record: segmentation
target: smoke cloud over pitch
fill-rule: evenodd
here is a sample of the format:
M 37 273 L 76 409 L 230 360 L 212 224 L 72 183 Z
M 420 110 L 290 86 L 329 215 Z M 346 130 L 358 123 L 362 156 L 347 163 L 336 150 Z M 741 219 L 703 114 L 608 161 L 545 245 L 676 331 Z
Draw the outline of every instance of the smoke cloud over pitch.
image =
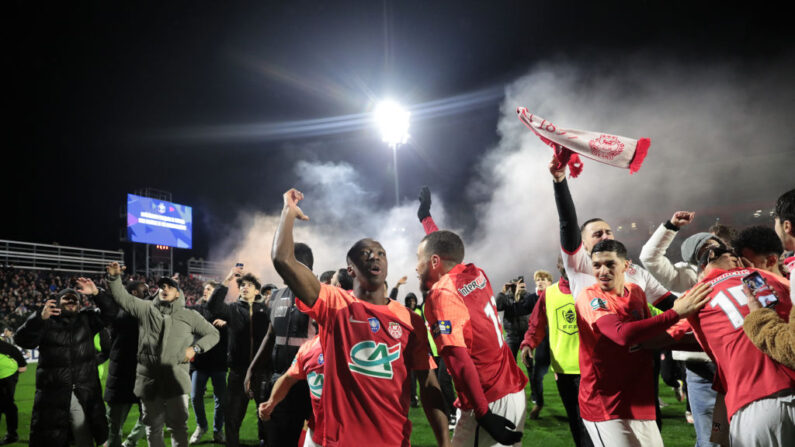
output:
M 681 208 L 698 212 L 693 226 L 702 231 L 714 221 L 711 211 L 757 202 L 771 207 L 777 195 L 795 185 L 795 150 L 790 132 L 795 96 L 793 66 L 774 63 L 751 68 L 727 64 L 696 67 L 658 59 L 638 58 L 612 66 L 581 66 L 568 62 L 542 63 L 507 87 L 497 128 L 498 144 L 483 150 L 478 179 L 459 186 L 471 192 L 467 204 L 446 204 L 455 207 L 472 206 L 474 222 L 447 222 L 441 198 L 433 196 L 432 214 L 441 228 L 475 228 L 462 235 L 467 245 L 467 259 L 486 269 L 496 290 L 506 280 L 539 268 L 553 270 L 558 250 L 558 222 L 547 165 L 553 152 L 517 120 L 515 110 L 520 105 L 560 126 L 651 138 L 652 144 L 643 167 L 637 174 L 584 159 L 585 169 L 579 178 L 568 180 L 581 222 L 597 215 L 611 222 L 638 221 L 637 234 L 617 232 L 617 238 L 645 242 L 650 230 Z M 385 207 L 358 182 L 355 167 L 347 163 L 327 164 L 300 162 L 294 167 L 299 186 L 307 197 L 301 207 L 312 221 L 296 223 L 295 239 L 309 244 L 315 253 L 315 274 L 345 266 L 345 253 L 352 243 L 365 236 L 381 241 L 388 253 L 390 287 L 400 276 L 409 275 L 408 291 L 417 292 L 415 249 L 424 233 L 416 217 L 416 201 L 392 208 Z M 260 214 L 240 217 L 243 239 L 218 245 L 211 257 L 231 265 L 239 259 L 266 281 L 282 285 L 269 262 L 270 246 L 279 216 Z M 434 190 L 433 179 L 422 180 Z

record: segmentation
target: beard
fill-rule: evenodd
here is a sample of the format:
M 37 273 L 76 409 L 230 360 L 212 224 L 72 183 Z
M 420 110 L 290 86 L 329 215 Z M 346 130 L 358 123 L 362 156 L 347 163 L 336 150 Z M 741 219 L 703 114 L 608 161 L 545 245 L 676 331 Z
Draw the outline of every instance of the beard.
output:
M 60 316 L 63 317 L 73 317 L 77 315 L 78 314 L 78 310 L 70 311 L 72 310 L 67 310 L 63 308 L 61 308 Z

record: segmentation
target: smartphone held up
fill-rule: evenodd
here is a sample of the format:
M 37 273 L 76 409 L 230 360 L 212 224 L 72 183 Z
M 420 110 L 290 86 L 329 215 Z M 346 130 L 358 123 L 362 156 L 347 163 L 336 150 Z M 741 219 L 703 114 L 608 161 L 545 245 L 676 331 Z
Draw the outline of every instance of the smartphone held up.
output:
M 763 307 L 773 307 L 777 304 L 778 300 L 774 292 L 761 275 L 757 272 L 752 272 L 752 273 L 742 278 L 742 282 L 746 285 L 753 295 Z

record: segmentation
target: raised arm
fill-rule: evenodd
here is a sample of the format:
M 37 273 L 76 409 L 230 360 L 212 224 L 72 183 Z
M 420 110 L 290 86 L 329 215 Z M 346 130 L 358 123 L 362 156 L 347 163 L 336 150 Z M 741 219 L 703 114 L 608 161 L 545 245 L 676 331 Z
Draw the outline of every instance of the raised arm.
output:
M 277 272 L 299 300 L 309 307 L 313 306 L 320 292 L 321 284 L 310 269 L 296 259 L 294 253 L 293 227 L 296 218 L 303 220 L 310 220 L 298 206 L 298 202 L 303 199 L 303 194 L 295 189 L 291 189 L 283 195 L 284 203 L 279 225 L 274 236 L 271 255 L 273 264 Z
M 91 279 L 81 277 L 76 280 L 77 285 L 75 290 L 86 296 L 90 297 L 96 305 L 100 312 L 100 317 L 103 323 L 107 325 L 113 322 L 121 310 L 114 300 L 111 295 L 104 291 L 99 289 Z
M 121 278 L 121 274 L 124 268 L 120 266 L 118 262 L 112 262 L 106 267 L 109 277 L 109 285 L 111 294 L 114 300 L 121 308 L 129 313 L 136 318 L 140 319 L 144 317 L 150 308 L 149 302 L 139 299 L 127 292 L 122 283 Z
M 554 195 L 559 218 L 560 234 L 560 242 L 562 249 L 568 253 L 572 253 L 576 251 L 582 242 L 580 230 L 578 224 L 576 210 L 567 183 L 565 169 L 565 165 L 560 169 L 556 169 L 557 163 L 554 157 L 548 166 L 553 179 L 553 183 Z
M 423 186 L 420 191 L 418 199 L 420 203 L 417 214 L 420 221 L 425 231 L 426 235 L 438 231 L 438 228 L 433 219 L 430 213 L 431 199 L 431 193 L 428 186 Z
M 230 312 L 228 312 L 228 306 L 225 302 L 225 298 L 228 292 L 228 285 L 230 280 L 230 276 L 234 278 L 235 269 L 232 270 L 222 284 L 218 285 L 214 290 L 207 302 L 207 309 L 213 314 L 228 321 L 230 318 Z
M 644 267 L 666 288 L 676 291 L 683 291 L 693 286 L 697 281 L 695 269 L 688 267 L 679 268 L 666 257 L 666 252 L 681 227 L 692 222 L 695 212 L 678 211 L 673 214 L 672 218 L 659 226 L 646 243 L 642 247 L 639 258 Z

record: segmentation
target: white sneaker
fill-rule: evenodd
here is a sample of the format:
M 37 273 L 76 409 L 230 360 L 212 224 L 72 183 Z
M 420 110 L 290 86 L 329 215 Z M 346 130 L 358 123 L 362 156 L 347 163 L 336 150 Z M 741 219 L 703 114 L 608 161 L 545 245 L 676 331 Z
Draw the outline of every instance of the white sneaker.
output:
M 207 430 L 197 426 L 189 441 L 189 444 L 193 444 L 198 443 L 203 436 L 206 432 Z

